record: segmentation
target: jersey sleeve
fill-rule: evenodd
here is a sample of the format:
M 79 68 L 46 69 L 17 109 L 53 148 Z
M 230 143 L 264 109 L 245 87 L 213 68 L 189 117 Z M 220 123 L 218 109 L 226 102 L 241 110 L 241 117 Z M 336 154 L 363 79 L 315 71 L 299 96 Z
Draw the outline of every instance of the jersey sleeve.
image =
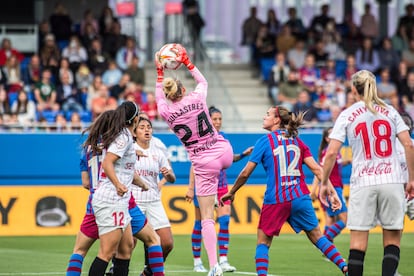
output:
M 202 95 L 205 99 L 207 96 L 208 82 L 196 66 L 190 72 L 197 83 L 196 87 L 193 93 L 196 93 Z
M 329 136 L 330 139 L 334 139 L 339 141 L 343 143 L 345 142 L 346 138 L 347 121 L 346 116 L 344 112 L 342 112 L 338 117 L 335 123 L 331 133 Z
M 302 154 L 302 155 L 304 159 L 308 157 L 313 157 L 311 152 L 309 148 L 301 139 L 297 138 L 298 144 L 301 150 Z
M 88 164 L 86 151 L 87 150 L 83 149 L 81 154 L 80 163 L 80 172 L 84 172 L 86 171 L 87 173 L 88 169 Z
M 124 155 L 128 148 L 129 138 L 125 133 L 121 133 L 110 145 L 108 148 L 107 152 L 110 152 L 116 155 L 121 158 Z
M 163 114 L 165 109 L 166 109 L 168 104 L 166 99 L 165 96 L 162 85 L 162 82 L 156 82 L 155 92 L 157 105 L 158 111 L 161 115 Z

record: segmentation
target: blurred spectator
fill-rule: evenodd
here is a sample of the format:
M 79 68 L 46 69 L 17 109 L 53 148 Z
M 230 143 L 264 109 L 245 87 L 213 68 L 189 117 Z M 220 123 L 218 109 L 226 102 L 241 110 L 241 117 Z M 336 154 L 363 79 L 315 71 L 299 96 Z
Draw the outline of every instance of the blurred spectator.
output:
M 45 40 L 47 35 L 50 34 L 50 26 L 48 20 L 45 19 L 40 22 L 38 28 L 38 51 L 40 54 L 40 51 L 44 46 L 46 40 Z
M 98 33 L 96 31 L 91 23 L 87 23 L 85 26 L 85 29 L 84 33 L 80 36 L 82 44 L 88 53 L 90 51 L 92 44 L 92 43 L 95 39 L 99 39 Z
M 303 67 L 299 69 L 299 82 L 303 85 L 304 85 L 305 89 L 312 92 L 315 90 L 316 81 L 320 78 L 320 71 L 315 65 L 315 59 L 313 54 L 307 54 L 305 59 L 305 63 Z
M 70 116 L 70 122 L 69 120 L 68 130 L 74 132 L 78 132 L 82 131 L 83 125 L 82 121 L 81 120 L 80 114 L 77 112 L 72 112 Z
M 397 70 L 399 62 L 400 62 L 400 57 L 399 53 L 395 50 L 393 48 L 390 38 L 386 37 L 382 41 L 381 47 L 379 48 L 378 53 L 381 66 L 382 67 L 388 67 L 391 71 L 391 73 L 393 73 Z
M 275 64 L 272 68 L 270 72 L 270 75 L 268 79 L 268 97 L 275 103 L 277 102 L 279 89 L 279 84 L 286 81 L 288 79 L 288 75 L 290 70 L 290 68 L 286 62 L 286 58 L 284 53 L 280 52 L 279 53 L 275 55 Z
M 88 88 L 92 83 L 93 79 L 93 76 L 86 63 L 81 63 L 75 75 L 76 84 L 78 89 L 80 90 L 84 90 L 86 92 Z
M 75 81 L 74 74 L 70 68 L 70 64 L 68 58 L 64 57 L 60 60 L 59 73 L 59 77 L 57 81 L 54 83 L 58 84 L 62 83 L 62 77 L 65 73 L 66 74 L 69 76 L 69 82 L 70 84 L 74 84 Z
M 60 70 L 59 61 L 54 57 L 50 57 L 50 58 L 48 61 L 48 65 L 44 67 L 42 71 L 46 69 L 47 69 L 50 71 L 51 75 L 51 81 L 54 85 L 55 84 L 60 82 L 59 71 Z
M 399 95 L 395 95 L 391 97 L 390 98 L 390 102 L 389 104 L 395 108 L 400 114 L 406 112 L 398 96 Z
M 7 91 L 2 87 L 0 87 L 0 114 L 2 117 L 4 122 L 8 122 L 12 113 Z
M 257 67 L 260 67 L 261 61 L 262 59 L 267 58 L 274 58 L 276 52 L 275 37 L 271 34 L 269 32 L 268 27 L 264 24 L 262 24 L 259 30 L 256 41 L 255 45 L 256 51 L 256 61 Z
M 280 83 L 279 87 L 279 91 L 277 99 L 275 99 L 275 104 L 280 104 L 285 107 L 289 110 L 292 110 L 293 107 L 296 103 L 300 92 L 304 90 L 304 86 L 299 83 L 298 76 L 298 72 L 294 70 L 290 71 L 286 80 Z
M 304 36 L 306 31 L 302 21 L 301 19 L 297 17 L 297 11 L 295 7 L 289 7 L 287 12 L 288 14 L 288 20 L 283 24 L 289 26 L 293 35 L 297 37 L 299 39 L 303 39 Z
M 335 83 L 338 77 L 336 73 L 336 63 L 334 59 L 328 59 L 326 63 L 326 66 L 320 69 L 320 79 L 324 81 L 326 83 Z
M 114 60 L 110 60 L 108 64 L 108 69 L 103 73 L 102 78 L 103 84 L 110 88 L 115 85 L 119 82 L 122 76 L 122 71 L 118 68 L 116 63 Z
M 360 47 L 357 51 L 355 55 L 356 63 L 359 70 L 367 70 L 372 72 L 375 74 L 379 68 L 380 63 L 379 62 L 379 58 L 377 50 L 374 49 L 372 39 L 367 37 L 363 39 L 362 47 Z
M 4 68 L 0 66 L 0 87 L 6 87 L 7 85 L 7 75 L 4 70 Z
M 290 25 L 283 25 L 281 29 L 281 30 L 276 39 L 276 45 L 277 51 L 282 52 L 286 54 L 288 50 L 294 47 L 296 42 L 296 38 L 293 35 L 289 26 Z
M 408 68 L 405 62 L 404 61 L 400 61 L 397 70 L 395 74 L 392 74 L 391 78 L 393 81 L 397 86 L 397 91 L 401 91 L 401 85 L 406 82 L 407 77 L 408 73 Z
M 314 48 L 310 49 L 309 52 L 309 53 L 313 55 L 315 60 L 315 66 L 318 68 L 322 68 L 326 66 L 326 63 L 329 57 L 329 53 L 325 50 L 325 45 L 322 39 L 316 41 Z
M 40 81 L 36 85 L 34 93 L 37 106 L 37 110 L 40 112 L 46 110 L 59 111 L 59 106 L 56 102 L 57 95 L 56 94 L 56 90 L 54 85 L 51 81 L 52 76 L 50 69 L 44 69 L 42 73 L 42 77 Z
M 125 73 L 129 75 L 131 81 L 144 86 L 145 84 L 145 71 L 144 69 L 139 67 L 139 58 L 140 57 L 136 56 L 134 58 L 133 56 L 132 62 L 129 67 L 125 70 Z
M 50 58 L 54 58 L 55 62 L 60 60 L 60 51 L 55 41 L 55 38 L 53 34 L 48 34 L 47 36 L 46 34 L 44 46 L 40 49 L 40 55 L 42 67 L 46 67 L 49 66 Z
M 60 106 L 62 111 L 67 112 L 69 111 L 74 112 L 83 112 L 82 96 L 81 92 L 74 85 L 69 82 L 69 74 L 66 72 L 64 72 L 61 77 L 61 84 L 57 86 L 56 90 L 57 98 L 57 102 Z
M 391 38 L 392 43 L 392 47 L 401 55 L 404 50 L 408 49 L 409 41 L 408 37 L 406 33 L 405 27 L 406 26 L 402 25 L 398 27 L 395 33 Z
M 102 79 L 100 75 L 95 75 L 93 79 L 92 84 L 88 87 L 86 103 L 86 108 L 87 110 L 91 110 L 92 108 L 92 103 L 93 99 L 99 96 L 98 93 L 99 90 L 103 84 L 102 81 Z
M 413 38 L 409 40 L 409 45 L 408 49 L 404 50 L 403 49 L 401 61 L 402 59 L 407 65 L 410 71 L 413 67 L 414 69 L 414 38 Z
M 103 36 L 103 43 L 102 45 L 103 51 L 109 54 L 111 58 L 115 59 L 117 53 L 120 48 L 125 46 L 127 36 L 121 33 L 121 26 L 119 22 L 117 21 L 113 21 L 111 27 L 111 31 Z
M 306 90 L 302 90 L 299 94 L 297 98 L 297 102 L 293 105 L 292 113 L 293 112 L 296 114 L 300 112 L 306 112 L 304 116 L 304 121 L 307 122 L 317 122 L 317 110 L 313 105 L 309 94 Z
M 40 81 L 42 68 L 41 67 L 40 58 L 37 54 L 33 54 L 30 59 L 30 61 L 27 67 L 23 70 L 22 75 L 22 79 L 26 87 L 26 90 L 32 92 L 34 91 L 35 84 Z
M 364 10 L 364 14 L 361 16 L 360 27 L 361 34 L 365 37 L 369 37 L 370 38 L 375 39 L 378 37 L 379 33 L 379 28 L 378 23 L 375 17 L 371 12 L 371 4 L 369 3 L 365 3 Z
M 51 128 L 52 131 L 61 132 L 65 132 L 68 130 L 68 126 L 67 121 L 63 113 L 57 113 L 56 117 L 55 118 L 55 123 Z
M 95 18 L 93 13 L 91 9 L 87 9 L 84 13 L 80 25 L 80 35 L 82 36 L 86 34 L 88 34 L 87 27 L 89 24 L 92 28 L 93 32 L 95 35 L 99 34 L 99 25 L 97 19 Z M 85 47 L 87 46 L 85 45 L 84 45 Z
M 352 92 L 349 90 L 346 95 L 346 103 L 344 107 L 343 108 L 344 111 L 346 109 L 355 103 L 356 101 L 356 100 Z
M 109 92 L 108 88 L 104 85 L 101 85 L 98 91 L 98 96 L 92 99 L 91 105 L 91 109 L 92 115 L 93 120 L 97 118 L 101 113 L 107 110 L 114 109 L 118 106 L 118 103 L 116 99 L 109 96 Z
M 358 29 L 358 27 L 354 22 L 352 13 L 348 13 L 344 15 L 343 22 L 338 24 L 337 24 L 336 28 L 339 33 L 340 33 L 341 37 L 345 37 L 348 36 L 351 29 Z
M 55 6 L 54 11 L 49 18 L 50 28 L 51 26 L 51 31 L 55 37 L 57 43 L 63 46 L 67 44 L 67 42 L 72 34 L 72 20 L 70 16 L 69 16 L 65 7 L 60 1 Z M 64 47 L 60 47 L 61 50 Z
M 147 102 L 146 94 L 143 92 L 143 88 L 142 85 L 137 84 L 133 82 L 129 82 L 127 85 L 127 86 L 124 93 L 125 97 L 124 96 L 125 100 L 129 100 L 134 102 L 138 105 L 142 106 L 143 104 Z
M 294 48 L 291 48 L 287 53 L 287 57 L 289 65 L 292 69 L 296 69 L 297 70 L 302 67 L 303 67 L 305 60 L 306 55 L 307 53 L 307 49 L 305 49 L 305 44 L 303 40 L 301 39 L 297 39 L 299 40 L 296 40 Z
M 183 0 L 183 4 L 185 11 L 185 19 L 190 36 L 191 43 L 194 50 L 194 54 L 193 61 L 196 62 L 198 54 L 200 50 L 201 44 L 200 36 L 202 29 L 205 25 L 205 21 L 201 16 L 199 12 L 199 6 L 197 0 Z
M 379 80 L 377 82 L 377 88 L 378 96 L 382 99 L 387 103 L 390 104 L 391 100 L 392 97 L 397 96 L 397 88 L 395 84 L 390 81 L 390 69 L 388 68 L 382 68 L 380 72 Z
M 260 27 L 262 24 L 261 20 L 257 18 L 257 8 L 253 6 L 251 7 L 250 8 L 250 13 L 249 17 L 244 20 L 242 26 L 242 36 L 241 45 L 244 46 L 248 46 L 250 49 L 250 61 L 253 65 L 255 61 L 255 48 L 256 40 Z
M 110 88 L 110 96 L 114 98 L 119 102 L 124 97 L 124 93 L 128 83 L 130 82 L 130 78 L 128 74 L 123 74 L 119 82 Z
M 25 125 L 29 125 L 35 121 L 36 117 L 36 107 L 34 101 L 33 101 L 28 98 L 27 93 L 23 90 L 18 91 L 18 95 L 17 99 L 13 104 L 11 108 L 12 113 L 17 114 L 17 119 L 19 123 Z
M 94 75 L 102 75 L 104 71 L 108 69 L 108 62 L 110 58 L 109 54 L 106 54 L 108 53 L 102 51 L 102 45 L 100 39 L 96 38 L 91 42 L 91 47 L 89 50 L 88 57 L 88 64 L 90 69 Z
M 265 23 L 268 29 L 268 31 L 272 36 L 276 37 L 278 34 L 281 28 L 281 25 L 279 19 L 277 18 L 276 11 L 273 9 L 268 9 L 267 14 L 267 18 Z
M 353 24 L 349 26 L 349 30 L 345 36 L 343 36 L 342 41 L 342 48 L 345 50 L 346 54 L 351 54 L 355 55 L 356 52 L 360 47 L 362 43 L 362 36 L 360 32 L 358 27 L 354 24 Z
M 406 37 L 409 39 L 413 38 L 412 36 L 412 32 L 414 25 L 414 4 L 412 3 L 408 3 L 405 7 L 405 15 L 404 15 L 399 18 L 398 27 L 399 29 L 402 25 L 404 28 L 406 33 Z
M 117 21 L 117 20 L 113 14 L 113 10 L 108 6 L 105 6 L 102 10 L 101 15 L 100 15 L 98 20 L 99 26 L 99 32 L 102 38 L 103 37 L 104 37 L 111 32 L 112 24 L 113 22 Z
M 328 22 L 333 20 L 335 23 L 335 18 L 329 16 L 329 8 L 330 8 L 328 4 L 323 4 L 321 7 L 320 14 L 313 17 L 311 21 L 310 28 L 312 30 L 316 32 L 317 33 L 322 33 L 325 29 Z
M 351 76 L 359 70 L 359 68 L 357 68 L 356 63 L 355 56 L 351 54 L 349 54 L 346 59 L 346 67 L 345 69 L 343 78 L 345 82 L 345 86 L 349 88 L 351 88 Z
M 6 38 L 3 38 L 1 45 L 0 52 L 0 66 L 2 66 L 6 65 L 7 60 L 12 56 L 15 56 L 18 61 L 19 62 L 23 61 L 24 57 L 24 55 L 17 50 L 13 48 L 12 49 L 12 45 L 10 39 Z
M 146 113 L 151 121 L 157 120 L 161 119 L 158 112 L 157 105 L 155 97 L 155 95 L 153 92 L 149 92 L 146 96 L 147 96 L 147 102 L 141 105 L 141 110 Z
M 86 62 L 88 58 L 87 52 L 80 42 L 78 37 L 73 35 L 70 39 L 69 45 L 63 49 L 62 53 L 62 57 L 64 57 L 68 58 L 70 66 L 71 71 L 74 73 L 76 72 L 81 62 Z
M 24 84 L 22 80 L 20 65 L 20 63 L 17 58 L 17 57 L 13 55 L 8 58 L 8 59 L 4 68 L 3 68 L 7 78 L 7 89 L 8 93 L 16 93 L 23 88 Z
M 134 57 L 139 57 L 139 62 L 140 60 L 139 67 L 143 68 L 142 67 L 144 66 L 145 56 L 145 52 L 144 52 L 137 48 L 135 39 L 132 37 L 127 37 L 125 46 L 121 48 L 117 51 L 116 57 L 116 61 L 119 68 L 124 71 L 125 70 L 132 64 L 132 61 Z
M 325 30 L 322 34 L 322 39 L 321 39 L 323 43 L 325 52 L 328 53 L 328 57 L 329 59 L 340 60 L 345 60 L 345 52 L 342 48 L 341 43 L 341 37 L 340 33 L 336 30 L 334 21 L 329 21 L 326 26 Z
M 401 84 L 399 92 L 402 100 L 403 106 L 407 107 L 412 106 L 413 106 L 414 100 L 414 71 L 409 71 L 405 82 Z
M 336 120 L 339 116 L 342 110 L 342 108 L 338 105 L 335 104 L 331 104 L 329 108 L 330 109 L 331 119 L 331 120 L 334 124 Z

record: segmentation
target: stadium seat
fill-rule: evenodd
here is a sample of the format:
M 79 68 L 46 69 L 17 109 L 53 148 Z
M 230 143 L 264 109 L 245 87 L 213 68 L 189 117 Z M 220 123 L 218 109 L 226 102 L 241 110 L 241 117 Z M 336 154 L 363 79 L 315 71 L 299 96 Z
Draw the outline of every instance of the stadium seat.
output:
M 82 111 L 84 112 L 80 112 L 81 121 L 84 122 L 92 122 L 92 113 L 89 111 Z
M 30 62 L 31 58 L 32 57 L 26 57 L 21 61 L 20 66 L 20 71 L 22 75 L 23 75 L 27 68 Z
M 59 113 L 56 111 L 45 111 L 47 110 L 43 111 L 39 114 L 41 119 L 41 117 L 45 118 L 48 123 L 54 123 L 55 121 L 56 115 Z
M 261 73 L 263 81 L 267 82 L 268 81 L 270 72 L 273 66 L 274 64 L 275 66 L 275 59 L 273 58 L 263 58 L 260 60 L 261 72 Z

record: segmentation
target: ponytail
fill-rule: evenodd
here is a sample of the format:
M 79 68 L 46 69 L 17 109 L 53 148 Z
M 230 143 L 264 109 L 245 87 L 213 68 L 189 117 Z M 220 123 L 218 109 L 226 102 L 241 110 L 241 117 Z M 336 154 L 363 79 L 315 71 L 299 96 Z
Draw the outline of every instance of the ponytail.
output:
M 365 105 L 370 112 L 375 114 L 378 112 L 374 108 L 374 103 L 380 106 L 385 107 L 386 105 L 384 101 L 380 99 L 377 93 L 377 89 L 376 84 L 375 75 L 369 71 L 365 70 L 361 70 L 352 75 L 352 84 L 356 89 L 359 95 L 362 96 Z

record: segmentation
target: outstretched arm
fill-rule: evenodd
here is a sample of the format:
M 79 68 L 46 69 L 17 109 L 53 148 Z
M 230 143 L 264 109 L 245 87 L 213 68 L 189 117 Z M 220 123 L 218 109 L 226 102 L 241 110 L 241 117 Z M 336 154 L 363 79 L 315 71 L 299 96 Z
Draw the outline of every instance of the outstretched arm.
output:
M 163 91 L 162 84 L 164 76 L 164 69 L 160 62 L 159 56 L 159 52 L 156 52 L 154 57 L 157 74 L 156 86 L 155 90 L 156 98 L 157 103 L 158 103 L 165 100 L 165 96 Z
M 181 45 L 177 44 L 175 49 L 176 51 L 177 56 L 176 61 L 180 62 L 186 66 L 190 72 L 197 83 L 197 87 L 201 85 L 203 88 L 207 89 L 207 81 L 206 79 L 198 69 L 190 60 L 187 53 L 185 48 Z

